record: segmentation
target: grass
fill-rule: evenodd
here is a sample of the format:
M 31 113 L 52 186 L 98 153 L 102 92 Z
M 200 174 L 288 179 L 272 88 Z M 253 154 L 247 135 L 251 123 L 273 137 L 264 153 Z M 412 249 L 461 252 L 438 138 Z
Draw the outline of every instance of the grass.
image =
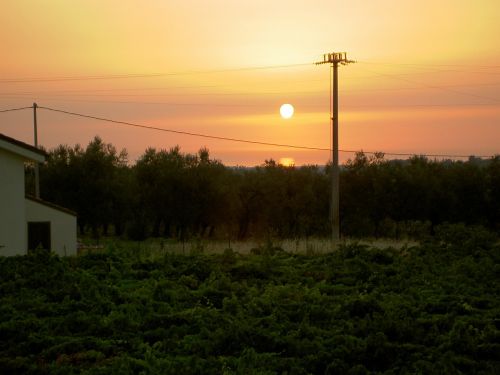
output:
M 272 247 L 281 249 L 289 253 L 308 254 L 323 254 L 332 251 L 331 239 L 322 238 L 281 239 L 259 240 L 254 239 L 241 241 L 194 239 L 187 241 L 181 241 L 159 238 L 150 238 L 144 241 L 133 241 L 110 237 L 103 237 L 97 242 L 89 238 L 82 239 L 78 254 L 96 253 L 116 249 L 137 252 L 144 256 L 153 258 L 167 254 L 191 254 L 195 253 L 220 254 L 229 249 L 241 255 L 251 254 L 252 250 Z M 378 239 L 370 238 L 363 239 L 345 238 L 339 242 L 344 245 L 358 243 L 377 248 L 391 248 L 399 249 L 410 246 L 417 246 L 418 242 L 411 240 Z

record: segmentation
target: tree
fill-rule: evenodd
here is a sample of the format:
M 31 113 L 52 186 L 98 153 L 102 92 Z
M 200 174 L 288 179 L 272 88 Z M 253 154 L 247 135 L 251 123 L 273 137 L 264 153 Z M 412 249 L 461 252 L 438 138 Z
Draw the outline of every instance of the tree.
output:
M 41 186 L 42 196 L 46 199 L 76 211 L 80 233 L 83 234 L 87 225 L 91 227 L 93 234 L 97 236 L 99 227 L 103 228 L 105 233 L 109 224 L 116 220 L 117 212 L 123 212 L 127 209 L 121 205 L 127 203 L 122 199 L 118 198 L 124 188 L 121 182 L 117 180 L 118 170 L 122 169 L 121 174 L 126 174 L 127 162 L 127 155 L 125 149 L 118 153 L 113 145 L 104 143 L 97 135 L 84 150 L 78 144 L 72 148 L 66 145 L 62 145 L 50 151 L 47 162 L 41 169 Z

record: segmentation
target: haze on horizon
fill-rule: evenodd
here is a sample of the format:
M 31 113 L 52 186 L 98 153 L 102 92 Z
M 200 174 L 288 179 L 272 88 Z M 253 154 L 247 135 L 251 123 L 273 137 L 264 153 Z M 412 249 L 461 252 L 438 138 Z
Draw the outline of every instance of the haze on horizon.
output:
M 425 154 L 493 155 L 499 153 L 500 123 L 500 2 L 493 0 L 464 1 L 446 0 L 438 2 L 427 0 L 332 1 L 256 0 L 249 2 L 225 0 L 123 1 L 5 0 L 0 15 L 0 41 L 4 52 L 0 61 L 0 109 L 31 106 L 34 101 L 43 106 L 162 128 L 256 141 L 324 148 L 330 148 L 329 95 L 329 68 L 312 64 L 321 59 L 323 53 L 344 51 L 358 63 L 340 68 L 340 149 Z M 296 164 L 324 164 L 329 158 L 329 151 L 301 150 L 209 139 L 128 127 L 39 110 L 39 143 L 48 148 L 63 144 L 87 144 L 96 134 L 119 149 L 126 148 L 133 162 L 147 147 L 168 148 L 179 145 L 184 152 L 194 152 L 206 146 L 213 157 L 228 165 L 257 165 L 268 159 L 290 158 Z M 0 132 L 32 144 L 32 111 L 0 112 Z M 279 108 L 284 102 L 295 106 L 295 116 L 287 120 L 280 117 Z M 352 157 L 352 153 L 341 153 L 341 162 Z

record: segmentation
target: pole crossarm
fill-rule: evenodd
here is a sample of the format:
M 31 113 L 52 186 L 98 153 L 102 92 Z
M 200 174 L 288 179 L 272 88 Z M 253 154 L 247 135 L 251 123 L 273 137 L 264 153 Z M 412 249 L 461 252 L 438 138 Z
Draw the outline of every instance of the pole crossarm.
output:
M 331 53 L 323 54 L 323 61 L 316 62 L 315 64 L 317 65 L 330 63 L 333 64 L 337 64 L 346 65 L 350 63 L 354 63 L 357 61 L 347 59 L 347 53 L 345 52 L 335 52 Z

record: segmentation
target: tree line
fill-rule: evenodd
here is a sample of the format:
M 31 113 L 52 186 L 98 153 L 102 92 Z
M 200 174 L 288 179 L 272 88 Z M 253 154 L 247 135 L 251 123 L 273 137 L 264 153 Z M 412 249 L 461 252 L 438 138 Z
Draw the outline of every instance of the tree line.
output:
M 317 166 L 285 167 L 269 159 L 255 168 L 229 167 L 210 157 L 208 149 L 202 148 L 195 154 L 181 152 L 178 146 L 168 150 L 148 148 L 133 165 L 128 163 L 126 150 L 118 151 L 113 145 L 96 136 L 86 147 L 62 145 L 48 151 L 47 162 L 40 167 L 40 186 L 42 198 L 73 210 L 77 213 L 79 234 L 126 236 L 137 241 L 151 236 L 181 239 L 196 237 L 230 238 L 269 237 L 293 238 L 315 236 L 328 236 L 330 229 L 329 221 L 330 193 L 330 166 Z M 500 230 L 500 155 L 486 161 L 472 157 L 465 161 L 439 161 L 416 155 L 408 160 L 387 160 L 381 152 L 370 157 L 360 151 L 340 169 L 340 194 L 341 234 L 345 236 L 420 237 L 432 234 L 435 226 L 444 223 L 460 223 L 485 226 L 496 231 Z M 32 181 L 32 173 L 28 170 L 28 181 Z

